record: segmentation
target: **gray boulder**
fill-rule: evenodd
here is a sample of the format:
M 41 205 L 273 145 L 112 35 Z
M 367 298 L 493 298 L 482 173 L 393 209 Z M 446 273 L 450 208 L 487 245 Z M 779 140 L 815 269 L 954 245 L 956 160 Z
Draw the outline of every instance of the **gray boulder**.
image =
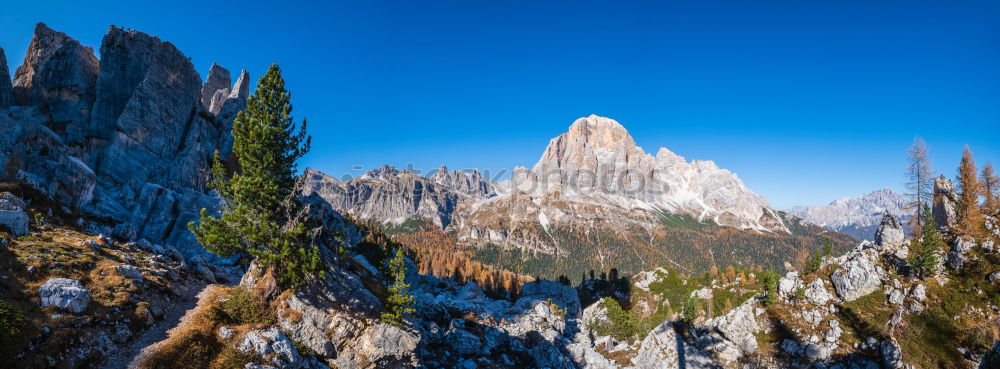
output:
M 875 234 L 875 243 L 879 250 L 887 250 L 892 249 L 902 244 L 905 239 L 905 235 L 902 226 L 895 216 L 890 213 L 886 212 L 883 216 L 882 220 Z
M 280 368 L 287 369 L 297 369 L 305 367 L 305 362 L 291 341 L 275 327 L 265 329 L 259 329 L 253 330 L 247 333 L 239 347 L 240 350 L 247 353 L 253 353 L 260 357 L 265 358 Z
M 942 231 L 947 230 L 955 226 L 957 219 L 957 210 L 956 212 L 957 197 L 952 180 L 942 176 L 935 179 L 934 184 L 934 196 L 932 213 L 934 217 L 936 226 Z
M 951 251 L 947 253 L 947 258 L 946 262 L 947 266 L 953 270 L 960 270 L 964 265 L 968 258 L 968 252 L 972 250 L 976 245 L 975 241 L 963 237 L 959 237 L 953 242 Z
M 39 292 L 42 307 L 53 305 L 68 311 L 75 313 L 79 313 L 85 311 L 90 301 L 89 291 L 83 287 L 79 281 L 65 278 L 52 278 L 47 281 L 40 287 Z
M 904 367 L 902 360 L 902 356 L 903 354 L 901 348 L 894 342 L 885 341 L 879 345 L 879 352 L 882 357 L 883 367 L 891 369 L 900 369 Z
M 847 261 L 829 276 L 839 297 L 845 301 L 852 301 L 873 292 L 879 288 L 886 275 L 878 260 L 878 255 L 873 249 L 861 248 L 853 251 L 847 255 Z
M 116 273 L 123 277 L 137 280 L 142 279 L 142 275 L 140 270 L 134 266 L 128 265 L 120 265 L 114 267 Z
M 0 193 L 0 225 L 6 226 L 15 237 L 23 236 L 28 234 L 29 216 L 24 212 L 25 207 L 24 203 L 14 195 L 8 192 Z
M 823 305 L 836 297 L 829 293 L 822 278 L 816 278 L 805 288 L 804 295 L 807 301 L 815 305 Z

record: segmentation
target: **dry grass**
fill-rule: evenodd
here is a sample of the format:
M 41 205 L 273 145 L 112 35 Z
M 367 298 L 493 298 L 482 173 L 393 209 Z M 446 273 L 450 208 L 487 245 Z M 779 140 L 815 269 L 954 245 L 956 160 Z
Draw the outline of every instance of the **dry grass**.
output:
M 232 304 L 234 292 L 239 293 L 236 288 L 227 288 L 215 286 L 204 291 L 197 307 L 186 316 L 181 324 L 171 332 L 167 339 L 155 345 L 145 356 L 139 366 L 140 369 L 216 369 L 243 368 L 246 363 L 254 361 L 255 356 L 238 351 L 233 344 L 222 341 L 217 334 L 218 328 L 225 326 L 236 330 L 231 341 L 237 340 L 251 329 L 259 327 L 261 323 L 249 322 L 232 324 L 232 310 L 225 305 Z M 240 316 L 241 312 L 234 315 Z

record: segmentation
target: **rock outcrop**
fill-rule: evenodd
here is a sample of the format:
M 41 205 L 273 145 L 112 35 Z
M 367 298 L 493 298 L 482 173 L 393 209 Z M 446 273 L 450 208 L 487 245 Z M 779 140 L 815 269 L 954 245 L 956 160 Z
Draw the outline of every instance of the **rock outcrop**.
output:
M 880 263 L 880 257 L 870 242 L 864 242 L 857 248 L 841 258 L 845 261 L 830 275 L 830 279 L 839 297 L 845 301 L 852 301 L 873 292 L 879 288 L 886 274 Z
M 0 110 L 4 110 L 9 109 L 13 101 L 11 79 L 7 63 L 7 59 L 3 48 L 0 48 Z
M 885 213 L 879 226 L 875 233 L 874 241 L 876 246 L 881 250 L 883 250 L 896 247 L 902 244 L 906 237 L 902 226 L 895 216 L 890 213 Z
M 34 35 L 25 56 L 24 62 L 16 70 L 13 81 L 13 93 L 15 104 L 40 107 L 40 111 L 48 115 L 46 125 L 70 143 L 80 143 L 85 134 L 84 128 L 89 118 L 90 111 L 95 100 L 95 89 L 100 67 L 92 49 L 81 44 L 63 33 L 52 30 L 42 23 L 38 23 L 35 28 Z
M 8 192 L 0 193 L 0 225 L 5 226 L 13 236 L 18 237 L 27 235 L 29 231 L 28 226 L 29 222 L 29 218 L 25 211 L 25 203 L 19 199 L 14 195 Z
M 217 149 L 225 159 L 232 150 L 231 126 L 237 112 L 245 107 L 249 91 L 249 78 L 244 70 L 235 86 L 228 86 L 228 72 L 216 65 L 205 85 L 188 58 L 169 43 L 137 31 L 111 27 L 102 42 L 99 61 L 92 50 L 66 35 L 38 23 L 23 64 L 16 71 L 12 87 L 13 105 L 10 114 L 0 114 L 0 164 L 5 170 L 2 176 L 27 183 L 57 200 L 69 209 L 104 220 L 90 228 L 123 239 L 145 239 L 154 243 L 175 245 L 185 256 L 214 259 L 195 243 L 185 225 L 196 220 L 202 207 L 214 212 L 220 200 L 207 192 L 205 184 L 212 155 Z M 214 108 L 201 102 L 219 95 Z M 203 91 L 210 91 L 214 96 L 202 96 Z
M 214 63 L 209 71 L 205 82 L 201 89 L 200 96 L 200 100 L 209 112 L 217 115 L 225 101 L 230 96 L 231 80 L 230 72 L 226 68 Z
M 45 282 L 39 289 L 39 294 L 42 306 L 48 306 L 53 305 L 70 312 L 75 313 L 80 313 L 86 310 L 90 300 L 90 295 L 88 290 L 84 288 L 80 281 L 64 278 L 52 278 Z
M 935 219 L 935 223 L 939 230 L 945 231 L 950 229 L 955 226 L 957 219 L 957 212 L 956 208 L 957 200 L 957 195 L 951 180 L 943 176 L 934 179 L 934 193 L 932 213 Z

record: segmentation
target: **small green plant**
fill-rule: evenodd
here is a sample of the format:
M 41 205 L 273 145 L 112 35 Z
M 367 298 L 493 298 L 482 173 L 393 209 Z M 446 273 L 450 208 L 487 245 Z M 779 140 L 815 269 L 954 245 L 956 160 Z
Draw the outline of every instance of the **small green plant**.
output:
M 45 220 L 44 216 L 40 213 L 36 211 L 33 215 L 33 219 L 35 226 L 41 227 L 40 226 L 44 225 L 45 221 Z
M 558 305 L 553 302 L 551 298 L 548 298 L 546 302 L 552 310 L 554 314 L 558 316 L 565 317 L 567 313 L 567 311 Z
M 682 322 L 687 325 L 691 325 L 697 317 L 697 309 L 698 299 L 694 296 L 689 296 L 686 300 L 683 306 L 682 311 Z
M 405 259 L 401 248 L 397 248 L 395 256 L 390 262 L 389 267 L 392 278 L 392 282 L 389 288 L 389 294 L 386 299 L 385 304 L 387 311 L 381 315 L 382 319 L 390 324 L 398 326 L 402 325 L 405 316 L 415 311 L 414 306 L 414 298 L 409 292 L 409 284 L 405 282 L 406 274 L 406 270 Z
M 763 302 L 765 306 L 769 306 L 776 302 L 777 298 L 777 284 L 779 277 L 777 273 L 769 269 L 762 273 L 761 282 L 764 289 L 764 295 Z
M 244 287 L 240 286 L 233 289 L 229 296 L 220 305 L 220 311 L 223 316 L 236 324 L 251 323 L 267 323 L 271 320 L 265 306 L 248 291 Z

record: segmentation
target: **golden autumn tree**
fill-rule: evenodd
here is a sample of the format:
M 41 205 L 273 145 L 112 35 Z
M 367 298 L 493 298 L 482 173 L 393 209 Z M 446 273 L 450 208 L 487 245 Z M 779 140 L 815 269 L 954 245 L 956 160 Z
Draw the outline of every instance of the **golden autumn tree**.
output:
M 983 232 L 984 221 L 979 206 L 979 196 L 981 192 L 981 186 L 978 178 L 977 171 L 972 152 L 966 144 L 958 173 L 959 189 L 959 194 L 957 232 L 960 235 L 976 239 L 980 238 Z

